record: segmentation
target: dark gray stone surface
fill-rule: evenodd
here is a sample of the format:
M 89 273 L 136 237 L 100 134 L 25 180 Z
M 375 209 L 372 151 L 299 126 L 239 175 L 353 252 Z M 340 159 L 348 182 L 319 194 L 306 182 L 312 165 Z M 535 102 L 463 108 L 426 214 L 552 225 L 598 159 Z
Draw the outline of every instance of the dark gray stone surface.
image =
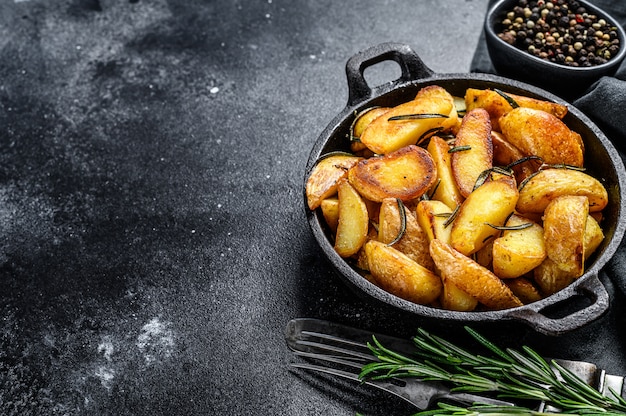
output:
M 6 0 L 0 5 L 0 408 L 4 415 L 351 415 L 360 410 L 368 414 L 409 413 L 386 396 L 371 396 L 370 390 L 352 390 L 288 369 L 292 358 L 283 341 L 282 330 L 289 319 L 302 316 L 319 317 L 409 337 L 420 321 L 366 305 L 337 279 L 316 246 L 305 221 L 302 193 L 304 167 L 312 144 L 331 118 L 345 106 L 347 95 L 344 72 L 345 60 L 363 48 L 386 41 L 407 42 L 435 72 L 467 72 L 479 37 L 487 0 L 334 2 L 326 1 L 74 0 L 70 1 Z M 576 333 L 556 340 L 522 329 L 504 336 L 554 354 L 593 360 L 616 371 L 625 371 L 623 349 L 623 287 L 617 289 L 604 277 L 616 304 L 607 316 Z M 368 74 L 373 83 L 385 81 L 397 68 L 382 66 Z M 495 337 L 509 332 L 507 324 L 495 327 Z

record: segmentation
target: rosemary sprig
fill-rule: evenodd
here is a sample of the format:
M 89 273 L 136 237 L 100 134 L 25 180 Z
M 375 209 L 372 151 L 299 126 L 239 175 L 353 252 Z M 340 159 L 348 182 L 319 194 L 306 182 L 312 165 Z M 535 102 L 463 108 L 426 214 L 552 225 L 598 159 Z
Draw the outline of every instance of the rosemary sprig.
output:
M 422 380 L 444 382 L 451 384 L 451 390 L 475 393 L 494 393 L 500 398 L 541 401 L 570 414 L 626 415 L 626 401 L 617 395 L 613 397 L 606 397 L 553 360 L 547 361 L 531 348 L 524 346 L 520 351 L 510 348 L 502 349 L 467 326 L 466 331 L 484 348 L 488 349 L 488 355 L 475 354 L 444 339 L 429 333 L 423 329 L 418 329 L 418 333 L 413 339 L 416 351 L 410 357 L 398 353 L 384 346 L 374 337 L 372 343 L 368 343 L 370 350 L 378 360 L 364 365 L 360 374 L 361 379 L 387 379 L 393 377 L 414 377 Z M 485 414 L 498 415 L 514 415 L 519 414 L 531 416 L 544 414 L 515 406 L 511 407 L 477 406 L 462 408 L 441 404 L 439 409 L 420 413 L 417 415 L 458 415 L 477 416 Z

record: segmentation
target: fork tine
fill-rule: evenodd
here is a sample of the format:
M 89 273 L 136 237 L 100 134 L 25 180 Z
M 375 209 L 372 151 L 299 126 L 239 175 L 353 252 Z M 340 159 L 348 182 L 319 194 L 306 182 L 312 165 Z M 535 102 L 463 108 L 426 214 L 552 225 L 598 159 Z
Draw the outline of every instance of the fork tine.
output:
M 327 341 L 334 341 L 342 346 L 333 345 L 328 343 L 299 339 L 300 338 L 292 340 L 288 345 L 295 351 L 312 352 L 317 351 L 321 351 L 325 353 L 331 353 L 346 356 L 364 361 L 368 361 L 375 360 L 375 356 L 370 353 L 365 353 L 350 349 L 344 348 L 343 345 L 348 346 L 367 348 L 365 345 L 338 338 L 333 336 L 326 336 L 323 334 L 310 333 L 305 335 L 311 335 Z
M 363 365 L 361 360 L 357 362 L 325 354 L 314 353 L 308 352 L 298 351 L 294 351 L 294 354 L 301 357 L 328 362 L 329 362 L 356 369 L 359 373 Z
M 343 378 L 382 390 L 404 400 L 419 409 L 425 409 L 429 404 L 429 398 L 435 396 L 438 392 L 436 388 L 431 392 L 424 391 L 417 396 L 411 395 L 409 390 L 406 389 L 406 381 L 400 381 L 402 385 L 397 385 L 389 381 L 362 379 L 359 378 L 358 374 L 335 368 L 305 363 L 291 363 L 292 367 L 306 370 L 319 372 Z

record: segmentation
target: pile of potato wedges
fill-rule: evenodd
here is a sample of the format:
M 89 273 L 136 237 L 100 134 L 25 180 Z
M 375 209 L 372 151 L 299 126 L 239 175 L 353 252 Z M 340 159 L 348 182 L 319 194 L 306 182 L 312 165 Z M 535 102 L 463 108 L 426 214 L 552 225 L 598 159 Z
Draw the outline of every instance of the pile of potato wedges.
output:
M 568 110 L 564 105 L 489 89 L 468 89 L 463 97 L 454 96 L 440 86 L 432 85 L 421 89 L 413 100 L 393 107 L 372 107 L 355 116 L 347 138 L 351 152 L 332 152 L 321 157 L 308 176 L 305 190 L 309 210 L 320 210 L 328 227 L 336 252 L 372 283 L 399 297 L 420 304 L 457 311 L 497 310 L 521 306 L 541 299 L 563 289 L 584 273 L 585 263 L 603 240 L 602 213 L 608 202 L 608 194 L 601 182 L 585 171 L 584 144 L 580 136 L 562 121 Z

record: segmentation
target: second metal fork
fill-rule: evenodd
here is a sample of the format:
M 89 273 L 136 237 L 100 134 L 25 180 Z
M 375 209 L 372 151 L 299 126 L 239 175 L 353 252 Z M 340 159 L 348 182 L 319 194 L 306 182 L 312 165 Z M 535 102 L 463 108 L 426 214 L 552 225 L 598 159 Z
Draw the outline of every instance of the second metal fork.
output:
M 363 364 L 377 360 L 367 346 L 367 342 L 372 340 L 372 335 L 376 335 L 377 339 L 387 346 L 401 353 L 409 354 L 413 347 L 410 341 L 391 337 L 380 334 L 373 334 L 350 327 L 314 319 L 294 319 L 289 322 L 286 328 L 285 337 L 289 348 L 297 355 L 309 360 L 305 362 L 292 363 L 292 367 L 329 374 L 362 383 L 388 392 L 410 403 L 419 409 L 426 409 L 443 399 L 468 405 L 477 402 L 499 405 L 512 405 L 512 403 L 486 397 L 463 393 L 454 393 L 441 384 L 421 381 L 411 378 L 400 378 L 385 380 L 361 380 L 358 375 Z

